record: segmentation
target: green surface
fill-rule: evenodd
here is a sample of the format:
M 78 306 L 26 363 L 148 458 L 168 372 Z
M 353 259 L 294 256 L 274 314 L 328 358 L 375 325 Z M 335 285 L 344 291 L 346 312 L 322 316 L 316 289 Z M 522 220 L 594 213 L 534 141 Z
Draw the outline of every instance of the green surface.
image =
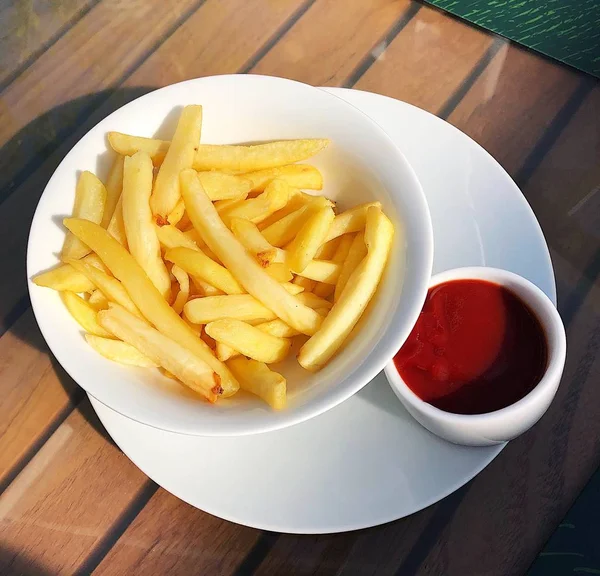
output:
M 424 1 L 522 45 L 596 76 L 600 78 L 600 0 L 424 0 Z

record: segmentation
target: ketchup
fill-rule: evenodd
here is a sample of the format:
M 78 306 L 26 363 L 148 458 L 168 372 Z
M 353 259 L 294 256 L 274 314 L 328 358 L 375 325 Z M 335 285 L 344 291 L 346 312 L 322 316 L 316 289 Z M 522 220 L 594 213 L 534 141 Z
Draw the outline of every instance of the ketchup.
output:
M 407 386 L 423 400 L 440 409 L 459 414 L 480 414 L 502 409 L 521 399 L 534 388 L 541 379 L 547 367 L 547 345 L 544 332 L 536 316 L 520 298 L 502 286 L 484 280 L 456 280 L 440 284 L 430 289 L 418 320 L 409 337 L 394 359 L 395 366 Z

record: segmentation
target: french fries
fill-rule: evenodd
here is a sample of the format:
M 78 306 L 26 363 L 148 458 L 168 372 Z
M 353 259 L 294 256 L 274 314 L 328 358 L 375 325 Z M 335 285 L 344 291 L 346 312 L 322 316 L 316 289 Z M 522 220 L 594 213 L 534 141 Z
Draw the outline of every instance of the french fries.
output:
M 141 316 L 139 311 L 120 282 L 115 278 L 83 261 L 73 260 L 68 260 L 69 264 L 80 273 L 84 275 L 105 295 L 107 299 L 122 306 L 135 315 Z
M 107 231 L 123 246 L 128 247 L 124 222 L 123 218 L 122 201 L 122 194 L 118 201 L 110 221 L 107 227 Z
M 291 164 L 286 166 L 271 168 L 243 174 L 243 178 L 247 179 L 251 184 L 251 188 L 248 192 L 260 192 L 264 191 L 267 185 L 276 179 L 284 181 L 290 186 L 299 189 L 304 189 L 321 190 L 323 186 L 323 178 L 318 169 L 312 166 L 308 165 Z M 206 186 L 202 183 L 206 191 Z M 207 190 L 207 195 L 211 196 Z
M 86 340 L 91 347 L 107 359 L 128 365 L 149 368 L 156 368 L 158 365 L 140 352 L 134 347 L 122 341 L 102 337 L 91 334 L 85 334 Z
M 357 206 L 342 213 L 336 216 L 329 230 L 325 240 L 327 242 L 332 240 L 344 234 L 362 231 L 365 227 L 367 211 L 372 206 L 381 207 L 381 202 L 371 202 Z
M 239 384 L 224 364 L 215 357 L 209 347 L 195 335 L 193 331 L 169 305 L 133 257 L 117 241 L 98 225 L 83 219 L 69 218 L 64 220 L 64 225 L 97 254 L 115 277 L 121 282 L 144 317 L 162 333 L 188 349 L 211 367 L 220 377 L 224 398 L 233 394 L 239 389 Z
M 153 213 L 165 217 L 173 211 L 181 197 L 179 187 L 179 173 L 183 170 L 191 167 L 194 160 L 194 156 L 199 144 L 202 121 L 202 106 L 191 105 L 184 108 L 171 143 L 157 175 L 150 203 Z
M 342 266 L 335 289 L 334 298 L 334 302 L 338 301 L 351 275 L 367 253 L 367 248 L 365 243 L 363 234 L 357 234 L 354 238 L 348 252 L 348 254 Z
M 106 197 L 102 220 L 101 223 L 102 227 L 107 228 L 111 220 L 117 205 L 121 196 L 123 181 L 124 156 L 118 155 L 114 160 L 106 182 Z
M 335 213 L 331 207 L 325 207 L 314 212 L 303 225 L 287 249 L 288 253 L 287 262 L 293 272 L 302 273 L 308 264 L 313 258 L 327 235 L 329 229 L 335 217 Z
M 98 224 L 102 222 L 107 193 L 106 189 L 102 183 L 95 175 L 88 171 L 84 171 L 80 176 L 76 188 L 75 201 L 73 211 L 74 217 L 85 219 Z M 61 257 L 64 259 L 80 259 L 90 252 L 89 248 L 77 238 L 71 234 L 67 234 L 62 248 Z
M 86 332 L 99 336 L 108 337 L 112 336 L 98 323 L 97 316 L 97 312 L 93 306 L 75 293 L 66 291 L 60 292 L 60 294 L 63 302 L 71 315 L 80 325 Z
M 110 145 L 114 151 L 123 156 L 131 156 L 140 151 L 144 151 L 149 155 L 156 166 L 161 165 L 169 149 L 170 142 L 156 139 L 133 136 L 117 132 L 108 132 L 108 140 Z
M 236 199 L 244 197 L 251 191 L 254 181 L 244 176 L 238 176 L 226 173 L 213 171 L 207 172 L 198 172 L 198 177 L 203 188 L 209 198 L 213 201 Z
M 181 173 L 181 189 L 188 213 L 193 224 L 206 243 L 246 291 L 275 312 L 277 316 L 299 331 L 308 335 L 314 334 L 321 323 L 321 317 L 313 310 L 301 304 L 276 281 L 269 276 L 244 248 L 222 221 L 212 203 L 203 190 L 194 171 L 186 170 Z
M 221 290 L 227 294 L 243 294 L 245 291 L 228 269 L 215 262 L 203 253 L 200 249 L 194 250 L 188 248 L 181 247 L 169 249 L 165 254 L 165 259 L 175 264 L 192 276 L 200 279 Z
M 226 319 L 235 319 L 247 322 L 262 322 L 277 318 L 274 313 L 249 294 L 239 294 L 237 295 L 228 295 L 197 298 L 189 301 L 184 307 L 184 314 L 187 319 L 196 324 L 206 324 L 217 320 Z
M 286 205 L 290 197 L 292 190 L 284 181 L 275 179 L 266 188 L 264 192 L 255 198 L 231 206 L 218 212 L 225 224 L 229 226 L 232 218 L 242 218 L 250 221 L 254 223 L 260 223 L 272 214 Z
M 394 229 L 392 224 L 379 207 L 371 206 L 367 211 L 364 239 L 367 249 L 367 254 L 352 274 L 340 297 L 324 320 L 320 330 L 303 345 L 298 356 L 299 363 L 307 370 L 315 371 L 325 364 L 339 349 L 358 321 L 375 292 L 383 274 L 393 239 Z
M 314 165 L 297 164 L 324 149 L 330 141 L 323 139 L 277 141 L 254 145 L 214 145 L 201 142 L 202 106 L 184 106 L 171 141 L 143 138 L 117 132 L 108 133 L 108 141 L 117 154 L 104 186 L 91 172 L 84 172 L 77 183 L 74 217 L 63 220 L 68 231 L 61 255 L 64 264 L 33 277 L 33 283 L 58 290 L 69 312 L 85 330 L 88 344 L 107 359 L 138 367 L 155 368 L 213 402 L 234 395 L 240 387 L 278 409 L 286 406 L 287 380 L 267 365 L 283 361 L 292 349 L 292 338 L 297 337 L 299 365 L 314 372 L 336 354 L 364 312 L 382 277 L 394 233 L 378 202 L 368 202 L 336 215 L 336 204 L 325 197 L 307 194 L 306 190 L 323 190 L 323 175 Z
M 58 291 L 69 291 L 77 293 L 86 292 L 91 292 L 95 286 L 86 276 L 77 271 L 70 264 L 64 264 L 37 275 L 32 280 L 37 286 L 48 287 Z
M 313 212 L 323 208 L 329 207 L 329 201 L 323 197 L 316 197 L 297 210 L 285 216 L 267 227 L 262 229 L 262 234 L 267 241 L 274 246 L 281 247 L 293 240 L 302 227 L 306 220 L 310 218 Z
M 274 363 L 282 361 L 290 351 L 291 341 L 286 339 L 273 336 L 239 320 L 229 319 L 215 321 L 206 325 L 205 330 L 209 336 L 248 357 L 264 363 Z
M 210 402 L 214 402 L 223 392 L 219 377 L 208 364 L 189 350 L 175 341 L 162 334 L 145 321 L 131 314 L 118 305 L 98 313 L 98 319 L 103 328 L 125 342 L 133 346 L 142 354 L 172 374 L 184 384 L 202 395 Z
M 171 272 L 178 282 L 179 290 L 172 306 L 176 313 L 180 315 L 184 307 L 188 300 L 190 292 L 190 283 L 188 274 L 178 266 L 174 265 L 171 270 Z
M 326 139 L 309 139 L 305 140 L 290 140 L 247 146 L 200 145 L 194 159 L 193 168 L 198 171 L 207 170 L 219 170 L 237 173 L 244 173 L 287 165 L 310 158 L 326 147 L 330 141 Z
M 144 152 L 139 152 L 132 156 L 125 158 L 124 167 L 122 202 L 123 217 L 127 240 L 130 252 L 165 299 L 170 299 L 171 285 L 168 271 L 161 257 L 160 246 L 150 207 L 149 201 L 152 190 L 152 164 L 149 156 Z
M 259 397 L 276 410 L 280 410 L 286 407 L 286 379 L 280 374 L 269 369 L 266 364 L 238 356 L 228 361 L 227 365 L 236 376 L 240 382 L 242 389 Z

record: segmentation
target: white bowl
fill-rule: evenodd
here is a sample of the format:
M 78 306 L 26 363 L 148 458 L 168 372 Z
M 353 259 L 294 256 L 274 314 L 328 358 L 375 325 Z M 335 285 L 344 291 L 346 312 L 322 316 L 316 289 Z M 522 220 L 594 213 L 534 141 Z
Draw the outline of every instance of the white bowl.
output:
M 446 412 L 420 399 L 407 385 L 400 376 L 392 360 L 385 366 L 385 374 L 393 390 L 410 414 L 422 425 L 433 433 L 453 443 L 476 446 L 485 446 L 502 443 L 514 438 L 531 428 L 544 414 L 555 396 L 563 371 L 566 355 L 566 337 L 563 323 L 553 303 L 537 286 L 519 275 L 500 269 L 485 267 L 467 267 L 450 270 L 433 276 L 431 280 L 432 287 L 448 281 L 460 279 L 477 279 L 486 280 L 506 287 L 523 300 L 536 315 L 546 335 L 548 356 L 547 368 L 540 382 L 522 399 L 505 408 L 485 414 L 465 415 Z
M 336 200 L 341 210 L 377 198 L 397 228 L 387 273 L 370 308 L 359 325 L 360 337 L 352 339 L 335 359 L 314 375 L 301 369 L 292 358 L 281 369 L 288 379 L 289 407 L 277 413 L 256 398 L 244 393 L 212 406 L 155 370 L 130 368 L 108 361 L 92 350 L 83 339 L 81 329 L 69 315 L 55 291 L 29 284 L 31 300 L 40 329 L 54 355 L 75 381 L 94 397 L 116 411 L 135 420 L 165 430 L 198 435 L 227 436 L 264 432 L 296 424 L 325 412 L 361 389 L 382 369 L 409 334 L 423 304 L 430 278 L 433 252 L 432 226 L 425 197 L 413 170 L 385 132 L 362 112 L 327 92 L 300 83 L 272 77 L 233 75 L 196 79 L 160 89 L 131 102 L 100 122 L 71 150 L 51 178 L 37 207 L 30 232 L 27 267 L 29 277 L 56 264 L 64 236 L 61 219 L 71 212 L 77 175 L 81 170 L 91 170 L 103 178 L 111 161 L 106 142 L 106 132 L 113 130 L 144 136 L 171 137 L 181 106 L 194 103 L 204 105 L 202 141 L 208 143 L 234 143 L 327 136 L 333 143 L 313 161 L 323 171 L 325 182 L 323 193 Z

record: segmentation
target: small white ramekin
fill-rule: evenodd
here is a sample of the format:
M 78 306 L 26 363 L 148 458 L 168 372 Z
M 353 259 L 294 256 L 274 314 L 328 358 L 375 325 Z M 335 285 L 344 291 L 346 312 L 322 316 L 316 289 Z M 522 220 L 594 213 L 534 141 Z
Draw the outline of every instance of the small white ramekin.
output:
M 458 279 L 477 279 L 489 281 L 506 287 L 522 299 L 536 315 L 546 335 L 548 358 L 547 368 L 541 380 L 525 397 L 508 407 L 489 413 L 474 415 L 465 415 L 446 412 L 420 399 L 407 385 L 400 376 L 392 360 L 385 366 L 385 375 L 393 390 L 410 414 L 422 425 L 436 435 L 457 444 L 483 446 L 501 443 L 513 439 L 533 426 L 547 410 L 556 393 L 562 374 L 566 357 L 566 337 L 563 323 L 553 303 L 537 286 L 520 276 L 504 270 L 486 267 L 470 267 L 451 270 L 432 276 L 431 286 Z

